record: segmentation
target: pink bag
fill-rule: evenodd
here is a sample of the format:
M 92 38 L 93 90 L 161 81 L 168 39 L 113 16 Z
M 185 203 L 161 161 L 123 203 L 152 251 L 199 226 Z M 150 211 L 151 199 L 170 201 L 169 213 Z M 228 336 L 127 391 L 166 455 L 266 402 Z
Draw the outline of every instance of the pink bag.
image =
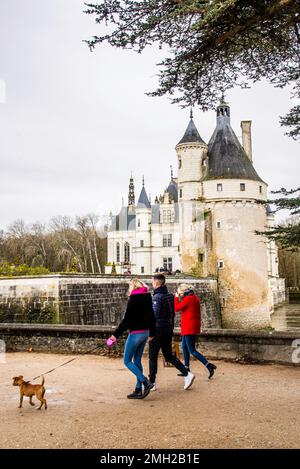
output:
M 115 345 L 116 341 L 117 340 L 113 340 L 110 338 L 108 339 L 107 339 L 106 343 L 108 347 L 113 347 Z

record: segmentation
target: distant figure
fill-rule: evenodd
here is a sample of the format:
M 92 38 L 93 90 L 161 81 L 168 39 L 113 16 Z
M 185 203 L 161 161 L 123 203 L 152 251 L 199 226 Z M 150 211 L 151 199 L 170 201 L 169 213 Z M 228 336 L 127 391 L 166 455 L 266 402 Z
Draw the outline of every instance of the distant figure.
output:
M 174 323 L 174 298 L 173 294 L 169 293 L 165 284 L 166 280 L 164 274 L 155 274 L 152 279 L 152 283 L 154 291 L 152 299 L 153 303 L 153 308 L 156 321 L 156 329 L 154 338 L 149 344 L 149 379 L 153 386 L 152 390 L 156 390 L 156 379 L 158 364 L 158 354 L 161 349 L 165 360 L 176 367 L 181 372 L 184 377 L 184 389 L 187 390 L 192 386 L 195 376 L 187 370 L 183 364 L 172 352 L 172 342 Z
M 201 325 L 200 304 L 200 299 L 195 294 L 190 285 L 186 284 L 181 284 L 179 287 L 175 296 L 175 312 L 181 312 L 181 323 L 182 349 L 186 370 L 190 372 L 190 353 L 204 365 L 207 367 L 209 374 L 209 379 L 212 377 L 217 367 L 213 364 L 208 362 L 208 361 L 201 353 L 197 351 L 195 346 L 196 340 L 196 335 L 200 334 Z
M 126 330 L 130 330 L 126 341 L 124 353 L 124 365 L 137 377 L 137 382 L 134 391 L 126 397 L 130 399 L 144 399 L 149 393 L 153 385 L 143 374 L 142 361 L 142 356 L 147 340 L 151 341 L 155 333 L 155 319 L 152 304 L 152 299 L 147 286 L 142 282 L 136 278 L 129 281 L 129 298 L 125 314 L 123 319 L 111 337 L 111 341 L 116 341 Z

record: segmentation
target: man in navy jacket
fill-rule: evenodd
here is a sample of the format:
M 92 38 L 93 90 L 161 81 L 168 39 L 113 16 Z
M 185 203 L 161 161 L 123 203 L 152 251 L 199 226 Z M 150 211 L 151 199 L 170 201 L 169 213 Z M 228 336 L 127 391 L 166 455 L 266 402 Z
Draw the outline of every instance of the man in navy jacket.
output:
M 155 335 L 149 344 L 149 379 L 154 385 L 153 390 L 157 389 L 155 385 L 158 363 L 158 355 L 160 350 L 161 350 L 166 361 L 175 366 L 181 373 L 184 377 L 184 389 L 188 389 L 193 383 L 195 376 L 187 370 L 183 363 L 172 353 L 172 341 L 174 325 L 174 296 L 168 290 L 165 284 L 166 280 L 164 274 L 155 274 L 152 279 L 152 285 L 154 290 L 152 300 L 154 313 L 156 321 Z

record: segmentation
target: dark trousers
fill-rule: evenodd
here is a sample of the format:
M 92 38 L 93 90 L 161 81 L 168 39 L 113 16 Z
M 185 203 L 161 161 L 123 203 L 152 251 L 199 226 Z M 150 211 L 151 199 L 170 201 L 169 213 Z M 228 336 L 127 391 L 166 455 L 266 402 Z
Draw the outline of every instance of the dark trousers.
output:
M 188 373 L 183 363 L 172 353 L 172 347 L 173 327 L 167 327 L 165 328 L 156 328 L 155 336 L 149 343 L 149 378 L 152 383 L 154 383 L 156 379 L 157 370 L 158 366 L 158 355 L 160 350 L 162 351 L 165 361 L 170 363 L 174 366 L 186 377 Z
M 209 363 L 207 359 L 199 352 L 196 349 L 196 335 L 184 335 L 186 336 L 182 336 L 182 350 L 186 367 L 189 368 L 190 364 L 190 354 L 200 361 L 202 363 L 207 367 L 208 363 Z

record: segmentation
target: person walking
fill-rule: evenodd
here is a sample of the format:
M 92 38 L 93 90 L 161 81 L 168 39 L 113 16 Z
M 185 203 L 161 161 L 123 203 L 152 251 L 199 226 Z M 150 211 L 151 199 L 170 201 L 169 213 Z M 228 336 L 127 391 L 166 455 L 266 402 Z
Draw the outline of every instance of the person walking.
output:
M 156 390 L 156 378 L 158 366 L 158 355 L 160 350 L 161 350 L 166 361 L 170 363 L 178 369 L 184 377 L 184 389 L 186 390 L 190 388 L 194 382 L 195 376 L 185 368 L 184 364 L 172 353 L 172 342 L 174 323 L 174 295 L 169 292 L 165 284 L 166 280 L 164 274 L 157 274 L 152 277 L 153 294 L 152 298 L 154 314 L 155 315 L 156 323 L 155 335 L 149 344 L 149 380 L 153 385 L 152 390 Z
M 200 334 L 201 324 L 201 319 L 200 300 L 194 292 L 190 285 L 186 284 L 181 284 L 179 287 L 175 296 L 175 313 L 181 312 L 181 323 L 182 349 L 186 370 L 190 372 L 190 355 L 194 356 L 197 359 L 206 367 L 209 373 L 209 379 L 212 377 L 217 367 L 213 364 L 208 362 L 208 361 L 200 352 L 196 350 L 196 336 Z
M 124 355 L 124 365 L 136 376 L 137 380 L 135 390 L 126 397 L 130 399 L 144 399 L 149 393 L 153 385 L 143 374 L 142 357 L 147 340 L 151 341 L 155 333 L 155 318 L 152 305 L 152 299 L 147 286 L 136 277 L 129 282 L 129 298 L 125 314 L 123 319 L 112 335 L 109 339 L 110 343 L 114 343 L 125 331 L 130 330 L 125 344 Z

